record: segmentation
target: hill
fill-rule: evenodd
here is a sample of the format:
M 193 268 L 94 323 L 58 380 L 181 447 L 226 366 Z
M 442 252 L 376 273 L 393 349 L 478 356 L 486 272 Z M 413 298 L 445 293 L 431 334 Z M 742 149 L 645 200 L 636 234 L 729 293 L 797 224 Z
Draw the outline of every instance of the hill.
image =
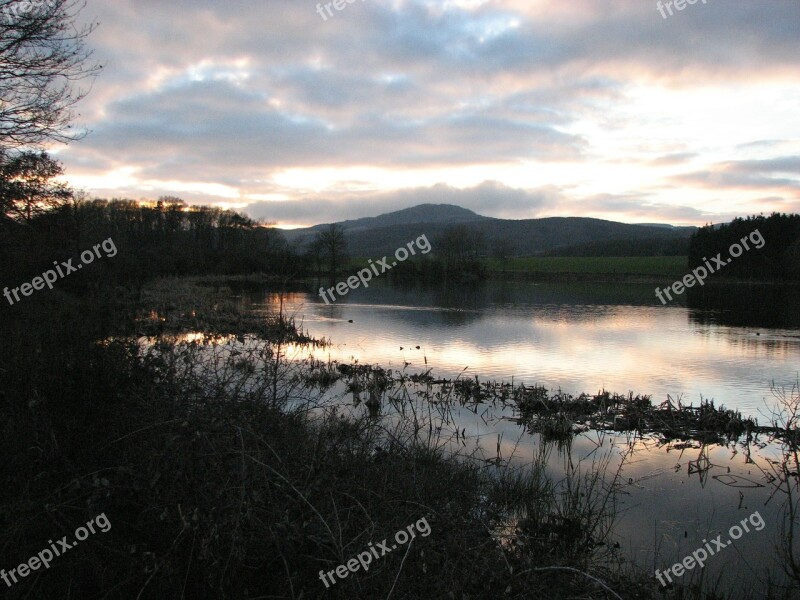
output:
M 557 217 L 521 220 L 497 219 L 483 216 L 458 206 L 425 204 L 378 216 L 339 222 L 345 230 L 350 255 L 359 257 L 388 255 L 401 246 L 423 234 L 427 236 L 436 252 L 435 241 L 452 225 L 463 225 L 482 233 L 486 241 L 488 253 L 500 244 L 505 245 L 512 256 L 535 256 L 568 249 L 589 255 L 608 255 L 609 249 L 621 245 L 625 247 L 625 255 L 636 255 L 636 247 L 641 246 L 640 255 L 664 254 L 666 249 L 688 247 L 688 238 L 696 228 L 655 225 L 633 225 L 599 219 L 578 217 Z M 329 224 L 323 224 L 308 228 L 284 231 L 285 238 L 293 245 L 304 245 Z

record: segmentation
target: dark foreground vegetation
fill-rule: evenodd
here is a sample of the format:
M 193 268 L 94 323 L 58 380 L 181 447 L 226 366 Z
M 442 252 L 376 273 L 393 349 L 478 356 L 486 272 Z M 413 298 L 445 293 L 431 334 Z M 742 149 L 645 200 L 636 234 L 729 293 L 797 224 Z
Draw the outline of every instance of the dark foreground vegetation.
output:
M 404 427 L 388 433 L 368 420 L 349 420 L 316 405 L 317 365 L 288 363 L 281 354 L 284 343 L 303 339 L 288 323 L 271 319 L 266 331 L 244 321 L 236 331 L 225 326 L 231 321 L 209 287 L 206 295 L 195 293 L 195 306 L 172 301 L 174 323 L 151 306 L 133 305 L 86 303 L 64 296 L 28 304 L 24 313 L 4 314 L 0 398 L 3 461 L 0 497 L 0 564 L 9 570 L 102 512 L 113 525 L 108 533 L 95 535 L 54 561 L 49 570 L 36 572 L 4 591 L 7 598 L 441 598 L 528 598 L 532 589 L 549 590 L 545 597 L 561 597 L 603 589 L 581 574 L 536 569 L 549 565 L 590 569 L 592 543 L 606 514 L 601 509 L 573 515 L 541 473 L 507 481 L 489 481 L 477 467 L 448 458 L 435 444 L 422 443 Z M 588 521 L 532 551 L 512 545 L 503 550 L 491 528 L 500 514 L 528 503 L 546 523 L 570 517 Z M 336 568 L 372 543 L 389 536 L 426 516 L 434 533 L 413 543 L 406 556 L 401 551 L 375 562 L 369 572 L 350 577 L 327 591 L 317 572 Z M 203 309 L 208 336 L 181 342 L 169 332 Z M 137 342 L 130 334 L 162 322 L 165 334 Z M 619 589 L 639 589 L 595 568 L 591 571 Z M 246 351 L 227 352 L 224 343 L 230 333 L 245 342 Z M 109 323 L 100 313 L 130 317 Z M 162 292 L 156 289 L 150 298 L 157 304 Z

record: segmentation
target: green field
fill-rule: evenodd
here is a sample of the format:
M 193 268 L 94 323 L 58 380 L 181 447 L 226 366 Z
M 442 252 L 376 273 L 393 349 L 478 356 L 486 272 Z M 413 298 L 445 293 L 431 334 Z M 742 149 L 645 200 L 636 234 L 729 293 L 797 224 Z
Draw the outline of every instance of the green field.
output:
M 574 275 L 579 279 L 585 276 L 591 279 L 602 278 L 603 275 L 612 275 L 611 280 L 630 277 L 637 278 L 677 279 L 686 274 L 688 261 L 686 256 L 645 256 L 641 257 L 522 257 L 503 260 L 493 259 L 483 259 L 483 263 L 490 273 L 498 275 L 518 275 L 524 277 L 527 273 L 537 278 L 547 278 L 561 279 L 562 275 L 572 279 Z M 367 266 L 367 258 L 351 258 L 341 272 L 354 273 Z
M 683 275 L 687 269 L 687 256 L 657 256 L 655 257 L 535 257 L 513 258 L 502 261 L 494 259 L 487 261 L 487 265 L 492 272 L 500 272 L 556 274 L 562 273 L 587 274 L 615 274 L 677 277 Z

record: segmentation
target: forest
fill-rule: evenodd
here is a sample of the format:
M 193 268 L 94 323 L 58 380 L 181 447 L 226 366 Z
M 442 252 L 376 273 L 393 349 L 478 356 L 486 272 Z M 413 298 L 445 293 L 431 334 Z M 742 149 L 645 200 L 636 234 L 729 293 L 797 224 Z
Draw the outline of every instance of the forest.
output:
M 729 248 L 758 229 L 765 242 L 761 249 L 752 249 L 735 258 L 719 275 L 724 278 L 766 281 L 800 280 L 800 215 L 774 213 L 769 216 L 753 216 L 745 218 L 736 218 L 729 223 L 718 225 L 708 225 L 698 230 L 691 238 L 689 248 L 689 268 L 692 269 L 703 264 L 706 260 L 719 254 L 724 258 L 728 256 Z

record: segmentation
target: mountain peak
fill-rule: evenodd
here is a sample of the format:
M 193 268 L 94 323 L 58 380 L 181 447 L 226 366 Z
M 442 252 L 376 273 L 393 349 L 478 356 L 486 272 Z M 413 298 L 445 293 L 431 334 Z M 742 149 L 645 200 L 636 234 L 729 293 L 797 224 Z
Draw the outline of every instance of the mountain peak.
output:
M 488 218 L 456 205 L 446 204 L 422 204 L 415 206 L 383 214 L 377 216 L 345 221 L 342 224 L 344 228 L 351 231 L 363 229 L 381 227 L 419 223 L 443 223 L 450 224 L 481 221 Z
M 344 228 L 351 256 L 360 257 L 388 255 L 411 240 L 425 234 L 433 245 L 454 225 L 461 225 L 481 233 L 489 250 L 502 242 L 512 248 L 511 253 L 516 256 L 534 256 L 558 250 L 566 252 L 586 252 L 592 256 L 598 256 L 600 252 L 618 252 L 620 256 L 672 252 L 679 247 L 688 249 L 688 239 L 694 228 L 635 225 L 584 217 L 552 217 L 536 219 L 512 220 L 486 217 L 464 208 L 449 204 L 422 204 L 372 217 L 338 222 Z M 304 245 L 328 225 L 322 224 L 310 228 L 285 231 L 284 235 L 289 242 Z

